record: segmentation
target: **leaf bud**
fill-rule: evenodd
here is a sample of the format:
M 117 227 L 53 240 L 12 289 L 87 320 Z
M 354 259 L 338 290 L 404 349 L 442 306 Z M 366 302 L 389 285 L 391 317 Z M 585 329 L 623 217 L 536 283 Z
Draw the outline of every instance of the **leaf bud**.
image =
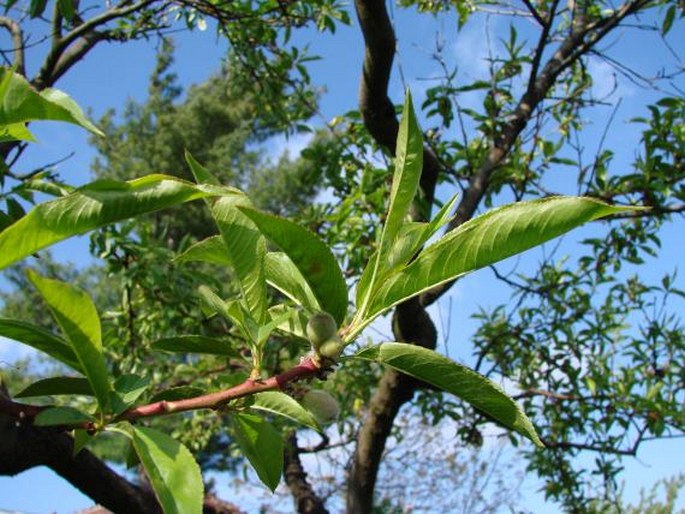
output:
M 322 390 L 309 390 L 304 396 L 301 403 L 314 417 L 320 425 L 326 425 L 335 421 L 339 415 L 340 409 L 338 403 L 335 398 L 327 392 Z
M 337 329 L 337 325 L 333 317 L 329 314 L 325 312 L 318 312 L 311 316 L 308 321 L 306 328 L 306 334 L 314 349 L 317 351 L 322 344 L 336 335 Z

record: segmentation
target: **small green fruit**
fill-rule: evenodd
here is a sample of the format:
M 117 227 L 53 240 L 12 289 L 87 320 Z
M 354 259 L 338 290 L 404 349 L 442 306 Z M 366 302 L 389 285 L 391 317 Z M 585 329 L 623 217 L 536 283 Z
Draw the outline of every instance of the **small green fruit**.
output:
M 320 390 L 309 390 L 304 396 L 301 402 L 304 407 L 309 410 L 320 425 L 326 425 L 336 421 L 340 411 L 337 401 L 328 392 Z
M 344 348 L 343 343 L 339 336 L 335 335 L 333 337 L 326 341 L 321 344 L 317 350 L 317 354 L 325 358 L 335 361 L 339 358 Z
M 307 337 L 311 343 L 314 349 L 318 349 L 324 342 L 336 335 L 337 329 L 337 325 L 333 317 L 329 314 L 325 312 L 319 312 L 310 317 L 307 324 L 306 331 Z

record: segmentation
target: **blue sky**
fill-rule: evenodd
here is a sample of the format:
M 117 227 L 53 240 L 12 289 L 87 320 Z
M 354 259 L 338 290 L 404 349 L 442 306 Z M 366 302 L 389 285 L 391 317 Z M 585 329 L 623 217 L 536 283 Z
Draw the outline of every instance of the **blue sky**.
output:
M 395 102 L 400 102 L 405 85 L 411 87 L 417 106 L 439 71 L 430 57 L 436 34 L 444 38 L 449 56 L 461 62 L 460 73 L 472 79 L 485 71 L 483 58 L 487 56 L 487 30 L 494 34 L 505 25 L 500 20 L 482 18 L 457 35 L 454 19 L 447 17 L 433 18 L 395 9 L 394 13 L 399 41 L 398 57 L 390 92 Z M 56 85 L 68 93 L 96 119 L 111 107 L 120 108 L 129 97 L 142 102 L 146 98 L 148 78 L 155 61 L 154 41 L 141 41 L 124 45 L 101 45 Z M 335 36 L 306 33 L 294 35 L 295 42 L 311 43 L 312 52 L 324 58 L 309 65 L 313 80 L 325 90 L 321 103 L 321 116 L 311 120 L 316 125 L 355 108 L 363 50 L 354 21 L 352 27 L 340 27 Z M 467 340 L 476 325 L 468 316 L 474 305 L 495 305 L 507 301 L 508 292 L 497 283 L 486 270 L 461 280 L 436 308 L 444 322 L 452 325 L 451 338 L 443 349 L 453 358 L 467 362 L 470 357 Z M 93 503 L 46 469 L 34 469 L 15 478 L 0 477 L 0 508 L 13 508 L 36 513 L 52 512 L 69 513 Z M 89 181 L 89 164 L 94 154 L 87 144 L 87 133 L 77 128 L 49 122 L 32 127 L 39 141 L 20 163 L 26 170 L 61 158 L 75 150 L 75 156 L 59 166 L 62 178 L 73 185 Z M 215 71 L 228 46 L 211 31 L 176 34 L 176 63 L 174 67 L 184 85 L 202 81 Z M 637 459 L 626 461 L 627 498 L 635 500 L 640 488 L 659 478 L 682 471 L 682 465 L 672 455 L 685 455 L 685 442 L 669 441 L 648 443 Z M 623 122 L 643 112 L 645 104 L 657 97 L 618 77 L 618 90 L 613 99 L 622 96 L 623 100 L 606 145 L 621 151 L 614 162 L 616 167 L 628 167 L 640 142 L 637 130 Z M 669 58 L 655 36 L 647 34 L 644 38 L 625 38 L 611 50 L 635 66 L 656 69 Z M 681 265 L 683 222 L 681 218 L 664 232 L 663 252 L 646 268 L 656 275 Z M 80 264 L 90 262 L 86 238 L 57 245 L 54 250 L 55 258 Z M 555 512 L 555 506 L 543 506 L 535 491 L 539 485 L 533 476 L 524 482 L 525 498 L 523 506 L 535 512 Z M 295 136 L 289 139 L 279 138 L 267 143 L 266 150 L 275 157 L 288 147 L 293 155 L 306 143 L 306 137 Z M 590 70 L 597 79 L 598 92 L 609 91 L 613 83 L 612 69 L 598 60 L 592 60 Z M 596 143 L 612 108 L 602 108 L 588 121 L 587 144 Z M 21 353 L 20 347 L 0 341 L 0 360 L 10 362 Z M 685 48 L 685 36 L 681 22 L 674 27 L 670 41 L 674 48 Z M 553 178 L 554 187 L 568 187 L 566 174 L 561 169 Z M 568 238 L 568 248 L 586 233 L 582 231 Z M 504 265 L 514 267 L 520 260 L 513 259 Z M 29 53 L 29 69 L 36 66 Z M 541 254 L 527 254 L 528 262 Z M 524 27 L 521 38 L 530 37 Z M 400 79 L 399 69 L 406 81 Z

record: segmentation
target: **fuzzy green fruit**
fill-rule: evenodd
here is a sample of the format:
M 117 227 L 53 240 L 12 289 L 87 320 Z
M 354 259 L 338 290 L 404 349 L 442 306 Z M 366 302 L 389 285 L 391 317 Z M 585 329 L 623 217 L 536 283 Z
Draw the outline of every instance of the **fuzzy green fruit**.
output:
M 333 337 L 326 341 L 321 344 L 317 350 L 317 354 L 324 358 L 329 359 L 333 361 L 337 360 L 341 354 L 344 348 L 343 343 L 339 336 L 335 335 Z
M 318 312 L 309 318 L 306 328 L 306 335 L 316 351 L 322 344 L 336 335 L 337 329 L 337 325 L 333 317 L 329 314 L 325 312 Z
M 336 421 L 340 411 L 337 401 L 328 392 L 320 390 L 309 390 L 304 396 L 301 402 L 304 407 L 309 410 L 320 425 L 326 425 Z

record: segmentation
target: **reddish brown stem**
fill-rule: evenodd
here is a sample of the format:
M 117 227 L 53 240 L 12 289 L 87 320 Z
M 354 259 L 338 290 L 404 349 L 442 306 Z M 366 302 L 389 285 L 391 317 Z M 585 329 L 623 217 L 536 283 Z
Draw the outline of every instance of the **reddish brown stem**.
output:
M 160 401 L 128 409 L 114 419 L 113 421 L 131 421 L 142 418 L 200 409 L 217 409 L 232 400 L 269 390 L 281 390 L 290 382 L 319 375 L 323 369 L 310 357 L 306 357 L 299 364 L 280 374 L 263 380 L 257 380 L 249 379 L 240 384 L 228 389 L 186 399 L 174 401 Z M 0 412 L 22 420 L 31 420 L 48 406 L 36 406 L 15 402 L 0 394 Z M 65 428 L 81 428 L 92 429 L 92 423 L 65 426 Z

